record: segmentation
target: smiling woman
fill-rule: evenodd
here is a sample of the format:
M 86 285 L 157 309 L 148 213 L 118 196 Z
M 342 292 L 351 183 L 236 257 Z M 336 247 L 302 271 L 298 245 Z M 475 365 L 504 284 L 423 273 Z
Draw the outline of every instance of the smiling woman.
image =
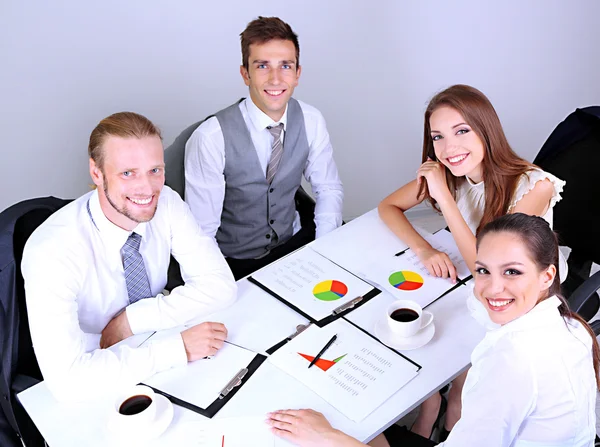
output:
M 416 253 L 431 275 L 456 279 L 456 269 L 447 254 L 433 249 L 415 230 L 406 218 L 404 212 L 426 200 L 444 216 L 462 256 L 471 270 L 475 272 L 476 234 L 487 223 L 505 214 L 519 212 L 542 217 L 552 226 L 554 204 L 559 201 L 564 182 L 521 158 L 510 147 L 495 109 L 485 95 L 475 88 L 464 85 L 454 85 L 432 97 L 425 112 L 422 164 L 417 171 L 416 179 L 402 187 L 383 200 L 379 206 L 380 216 L 390 229 Z M 442 407 L 441 395 L 435 394 L 422 405 L 413 429 L 416 433 L 430 437 Z M 464 374 L 455 379 L 449 394 L 444 430 L 449 432 L 460 416 L 461 407 L 460 398 Z M 565 264 L 560 273 L 564 273 Z
M 478 235 L 475 286 L 476 295 L 500 327 L 490 331 L 472 353 L 472 364 L 463 389 L 463 414 L 447 439 L 440 446 L 534 447 L 539 446 L 586 447 L 592 445 L 595 437 L 595 401 L 600 382 L 598 377 L 599 357 L 598 343 L 591 329 L 579 316 L 571 313 L 565 301 L 559 294 L 559 282 L 557 277 L 558 247 L 556 236 L 542 218 L 516 213 L 503 216 L 485 226 Z M 270 414 L 270 420 L 275 433 L 302 446 L 350 447 L 364 445 L 333 429 L 320 414 L 310 411 L 294 411 L 286 410 Z M 406 447 L 435 444 L 394 427 L 372 442 L 373 447 Z

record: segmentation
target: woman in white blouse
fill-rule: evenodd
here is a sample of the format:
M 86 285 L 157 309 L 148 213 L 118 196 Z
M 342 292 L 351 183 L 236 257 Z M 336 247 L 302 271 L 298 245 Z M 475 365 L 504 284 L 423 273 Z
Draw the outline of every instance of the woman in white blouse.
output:
M 455 85 L 435 95 L 429 103 L 425 113 L 422 164 L 417 172 L 416 179 L 405 185 L 383 200 L 379 206 L 379 214 L 388 227 L 416 253 L 433 276 L 456 278 L 455 268 L 447 255 L 432 248 L 415 230 L 404 215 L 405 211 L 426 200 L 443 215 L 462 255 L 472 272 L 475 267 L 475 237 L 478 230 L 497 217 L 516 212 L 541 216 L 552 226 L 552 209 L 559 200 L 565 182 L 522 159 L 511 149 L 494 108 L 486 96 L 475 88 L 464 85 Z M 422 404 L 419 415 L 411 430 L 429 438 L 441 405 L 441 394 L 436 394 Z M 465 377 L 464 373 L 455 380 L 448 396 L 448 406 L 445 422 L 445 429 L 450 431 L 460 416 L 460 396 Z
M 506 215 L 486 225 L 478 234 L 475 282 L 475 294 L 499 328 L 490 331 L 472 353 L 472 364 L 462 393 L 463 407 L 462 416 L 442 446 L 530 447 L 539 446 L 588 447 L 593 445 L 595 434 L 595 401 L 600 382 L 598 377 L 599 347 L 592 330 L 578 315 L 572 314 L 563 298 L 559 295 L 557 239 L 547 223 L 541 218 L 518 213 Z M 276 434 L 304 447 L 313 446 L 350 447 L 364 445 L 354 439 L 332 428 L 321 414 L 308 410 L 285 410 L 271 414 L 269 420 Z M 415 442 L 416 435 L 394 426 L 369 444 L 378 447 L 390 446 L 433 445 L 431 441 L 421 438 Z

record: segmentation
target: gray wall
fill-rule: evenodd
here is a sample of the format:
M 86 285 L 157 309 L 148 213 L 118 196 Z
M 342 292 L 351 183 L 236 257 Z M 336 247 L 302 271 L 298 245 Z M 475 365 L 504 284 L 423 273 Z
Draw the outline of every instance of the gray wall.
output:
M 147 115 L 163 129 L 165 144 L 169 144 L 184 127 L 246 94 L 239 72 L 240 56 L 238 36 L 248 21 L 258 15 L 277 15 L 290 22 L 300 37 L 303 74 L 295 96 L 319 108 L 326 117 L 346 193 L 345 218 L 352 218 L 374 207 L 382 197 L 413 178 L 420 161 L 423 110 L 428 99 L 437 91 L 454 83 L 468 83 L 483 90 L 495 105 L 515 150 L 531 161 L 555 125 L 575 108 L 600 103 L 600 53 L 597 21 L 600 16 L 600 2 L 593 0 L 510 0 L 498 2 L 428 0 L 421 2 L 386 1 L 306 0 L 302 2 L 165 0 L 43 1 L 0 0 L 0 120 L 1 142 L 0 210 L 20 199 L 45 195 L 75 197 L 88 190 L 86 140 L 98 120 L 115 111 L 132 110 Z

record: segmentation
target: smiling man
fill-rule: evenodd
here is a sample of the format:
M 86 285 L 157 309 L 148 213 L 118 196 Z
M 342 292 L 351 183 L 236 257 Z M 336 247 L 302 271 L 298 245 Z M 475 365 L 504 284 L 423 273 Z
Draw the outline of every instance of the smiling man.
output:
M 241 34 L 242 60 L 241 75 L 249 90 L 249 97 L 217 113 L 199 126 L 186 144 L 185 167 L 185 199 L 202 228 L 216 239 L 236 278 L 240 278 L 309 242 L 315 237 L 320 237 L 342 224 L 343 189 L 333 157 L 332 149 L 324 118 L 316 108 L 291 98 L 301 74 L 298 38 L 289 25 L 278 18 L 260 17 L 250 23 Z M 301 225 L 294 198 L 303 177 L 310 182 L 316 201 L 314 224 Z
M 202 232 L 190 211 L 179 195 L 164 185 L 163 148 L 159 130 L 145 117 L 131 112 L 113 114 L 101 121 L 91 134 L 89 146 L 89 170 L 96 188 L 55 213 L 32 234 L 25 247 L 22 266 L 33 345 L 42 374 L 49 388 L 58 399 L 77 400 L 103 395 L 124 386 L 136 384 L 157 372 L 214 354 L 223 344 L 228 330 L 220 323 L 205 322 L 178 333 L 152 340 L 140 347 L 112 346 L 131 335 L 177 327 L 229 305 L 235 300 L 236 288 L 231 272 L 213 239 Z M 171 253 L 180 264 L 185 285 L 175 288 L 168 296 L 163 295 Z

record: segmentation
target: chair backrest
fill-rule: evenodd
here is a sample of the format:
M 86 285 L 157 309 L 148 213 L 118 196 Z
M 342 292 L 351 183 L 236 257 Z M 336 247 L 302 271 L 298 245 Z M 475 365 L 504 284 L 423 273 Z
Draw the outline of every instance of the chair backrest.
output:
M 185 173 L 184 169 L 185 155 L 185 147 L 187 142 L 196 129 L 203 123 L 216 115 L 212 114 L 200 121 L 195 123 L 183 130 L 170 146 L 165 149 L 165 164 L 166 168 L 165 175 L 165 184 L 178 193 L 185 200 Z M 245 98 L 240 98 L 237 103 L 241 103 Z
M 206 119 L 193 124 L 185 129 L 174 141 L 170 146 L 165 149 L 165 184 L 175 191 L 184 199 L 185 197 L 185 178 L 184 167 L 185 147 L 187 142 L 193 133 L 204 121 L 211 117 L 207 117 Z
M 554 209 L 554 229 L 560 236 L 561 244 L 569 246 L 573 251 L 595 262 L 600 263 L 600 198 L 600 180 L 598 176 L 598 166 L 600 166 L 600 107 L 591 107 L 584 109 L 578 109 L 556 128 L 542 148 L 534 162 L 543 169 L 566 181 L 566 185 L 562 194 L 563 200 L 557 203 Z M 599 116 L 586 112 L 590 109 Z
M 2 365 L 0 369 L 0 391 L 4 398 L 0 403 L 5 417 L 14 430 L 26 440 L 36 436 L 30 432 L 36 429 L 30 420 L 24 420 L 24 414 L 19 406 L 14 394 L 19 391 L 14 386 L 17 378 L 26 377 L 41 380 L 42 376 L 34 353 L 28 324 L 24 285 L 20 266 L 25 243 L 34 230 L 54 212 L 70 202 L 52 197 L 29 200 L 16 204 L 0 213 L 0 318 L 0 339 L 2 343 L 0 350 Z
M 562 194 L 563 200 L 557 203 L 554 209 L 554 230 L 558 233 L 561 245 L 567 245 L 572 249 L 568 259 L 569 270 L 567 278 L 561 285 L 562 294 L 566 297 L 572 309 L 579 313 L 586 321 L 594 316 L 600 307 L 600 300 L 594 290 L 582 298 L 580 285 L 588 281 L 592 262 L 600 263 L 600 208 L 598 198 L 600 194 L 600 184 L 596 167 L 600 165 L 600 107 L 588 107 L 583 109 L 578 109 L 557 126 L 543 146 L 533 163 L 567 182 Z
M 21 272 L 21 263 L 25 244 L 28 239 L 36 228 L 42 224 L 54 211 L 47 209 L 36 209 L 26 213 L 18 219 L 15 225 L 13 248 L 16 272 L 16 286 L 15 290 L 19 312 L 19 326 L 17 374 L 23 374 L 38 380 L 43 380 L 43 378 L 38 364 L 33 349 L 28 320 L 23 276 Z

